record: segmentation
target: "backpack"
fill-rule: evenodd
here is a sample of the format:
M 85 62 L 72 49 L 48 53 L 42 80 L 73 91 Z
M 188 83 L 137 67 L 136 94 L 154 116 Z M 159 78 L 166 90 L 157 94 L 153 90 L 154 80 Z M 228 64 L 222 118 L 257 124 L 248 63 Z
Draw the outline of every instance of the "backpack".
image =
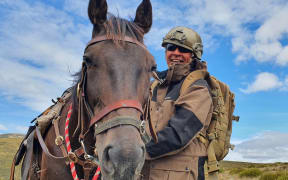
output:
M 207 163 L 205 168 L 208 172 L 210 179 L 218 179 L 219 164 L 218 161 L 223 160 L 226 155 L 228 154 L 229 150 L 234 148 L 234 145 L 230 144 L 230 139 L 232 132 L 232 120 L 239 121 L 239 116 L 234 116 L 233 114 L 235 106 L 235 97 L 234 93 L 232 93 L 227 85 L 209 74 L 205 69 L 200 69 L 192 72 L 185 78 L 180 90 L 180 95 L 184 93 L 188 88 L 191 85 L 195 82 L 200 79 L 206 80 L 211 90 L 211 94 L 213 103 L 213 111 L 212 115 L 211 122 L 207 130 L 207 134 L 198 133 L 197 137 L 200 141 L 208 146 L 207 152 L 208 154 L 208 158 Z M 158 81 L 154 81 L 151 86 L 151 90 L 155 88 L 159 82 Z
M 211 121 L 209 126 L 207 130 L 207 135 L 200 134 L 196 137 L 203 143 L 208 145 L 208 151 L 207 149 L 208 156 L 207 169 L 209 174 L 214 172 L 218 172 L 219 166 L 218 161 L 223 160 L 228 153 L 230 149 L 234 150 L 234 145 L 230 144 L 230 139 L 232 132 L 232 120 L 239 121 L 239 116 L 234 116 L 233 114 L 235 106 L 235 97 L 234 93 L 232 93 L 227 85 L 209 74 L 206 70 L 195 70 L 188 75 L 185 79 L 181 87 L 180 91 L 180 95 L 184 93 L 188 88 L 191 85 L 196 81 L 200 79 L 206 80 L 208 84 L 211 89 L 211 93 L 213 104 L 213 111 Z

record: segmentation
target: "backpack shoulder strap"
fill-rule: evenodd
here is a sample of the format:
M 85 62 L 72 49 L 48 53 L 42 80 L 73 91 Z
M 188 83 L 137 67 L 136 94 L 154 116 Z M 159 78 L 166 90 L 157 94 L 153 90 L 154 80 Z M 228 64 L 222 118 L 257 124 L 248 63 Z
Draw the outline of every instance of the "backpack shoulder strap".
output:
M 198 80 L 203 79 L 207 79 L 209 77 L 209 73 L 205 70 L 196 70 L 192 72 L 185 78 L 185 79 L 182 85 L 180 90 L 180 94 L 183 94 L 189 87 L 191 85 Z
M 159 83 L 159 81 L 155 80 L 151 83 L 150 90 L 151 88 L 151 91 L 152 93 L 155 88 Z

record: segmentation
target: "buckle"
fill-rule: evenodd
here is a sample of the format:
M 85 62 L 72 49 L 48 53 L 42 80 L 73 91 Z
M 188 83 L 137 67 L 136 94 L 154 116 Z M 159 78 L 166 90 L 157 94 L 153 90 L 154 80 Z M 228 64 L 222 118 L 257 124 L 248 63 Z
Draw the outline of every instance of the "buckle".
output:
M 64 141 L 64 140 L 63 136 L 57 136 L 55 139 L 55 144 L 58 146 L 62 145 Z
M 71 152 L 69 152 L 68 155 L 69 160 L 75 163 L 79 162 L 78 161 L 78 158 L 75 153 Z
M 140 133 L 141 135 L 145 134 L 145 122 L 146 121 L 142 120 L 139 127 Z

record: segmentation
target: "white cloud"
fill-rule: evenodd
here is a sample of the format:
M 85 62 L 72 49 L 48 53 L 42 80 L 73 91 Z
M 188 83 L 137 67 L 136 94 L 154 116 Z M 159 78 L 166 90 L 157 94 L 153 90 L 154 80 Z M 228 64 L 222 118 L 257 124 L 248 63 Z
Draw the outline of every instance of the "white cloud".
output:
M 288 64 L 288 46 L 284 47 L 286 48 L 283 48 L 277 57 L 277 58 L 276 62 L 281 65 L 283 65 L 283 66 Z
M 64 3 L 64 9 L 79 16 L 85 17 L 86 19 L 87 15 L 87 11 L 88 3 L 90 1 L 86 0 L 80 0 L 82 1 L 73 0 L 65 0 Z
M 72 83 L 72 79 L 71 74 L 79 70 L 81 66 L 82 55 L 85 44 L 89 39 L 91 35 L 91 27 L 80 23 L 76 23 L 73 18 L 64 12 L 47 5 L 38 2 L 30 4 L 24 1 L 5 1 L 7 7 L 10 7 L 5 10 L 5 16 L 1 17 L 0 28 L 0 41 L 5 43 L 0 43 L 0 60 L 1 64 L 0 69 L 0 84 L 1 94 L 8 98 L 32 108 L 33 110 L 42 111 L 48 106 L 51 99 L 61 95 L 61 91 L 69 87 Z
M 277 64 L 283 66 L 287 65 L 288 63 L 288 46 L 281 42 L 280 40 L 286 38 L 288 34 L 288 23 L 286 19 L 288 15 L 288 9 L 287 5 L 281 9 L 273 15 L 266 20 L 257 30 L 255 33 L 254 43 L 251 45 L 250 52 L 253 57 L 257 60 L 261 62 L 262 61 L 273 61 Z
M 288 77 L 287 75 L 284 81 L 284 85 L 281 90 L 288 91 Z
M 267 91 L 272 90 L 278 88 L 283 88 L 283 87 L 285 84 L 279 80 L 277 76 L 271 73 L 266 72 L 262 72 L 257 75 L 254 82 L 248 85 L 249 86 L 245 89 L 239 89 L 243 92 L 249 94 L 249 93 L 253 93 L 261 91 Z
M 0 125 L 0 130 L 4 130 L 2 131 L 8 130 L 8 128 L 1 124 Z
M 283 162 L 287 162 L 288 160 L 288 147 L 287 143 L 288 133 L 284 133 L 268 131 L 260 134 L 248 140 L 245 140 L 236 145 L 235 149 L 233 151 L 229 151 L 229 153 L 225 159 L 225 160 L 238 161 L 255 162 L 262 163 Z
M 270 61 L 282 66 L 287 65 L 288 61 L 287 50 L 286 51 L 287 44 L 280 41 L 286 38 L 287 40 L 288 23 L 286 19 L 288 15 L 288 2 L 280 0 L 276 1 L 272 0 L 253 0 L 255 1 L 244 0 L 238 1 L 234 0 L 230 1 L 226 0 L 214 1 L 204 0 L 199 2 L 193 1 L 187 1 L 187 9 L 186 16 L 182 19 L 186 21 L 189 26 L 195 27 L 198 32 L 202 35 L 208 34 L 212 34 L 213 39 L 219 36 L 231 38 L 233 52 L 237 53 L 236 62 L 246 61 L 252 58 L 259 62 Z M 208 43 L 204 37 L 204 48 Z
M 279 8 L 279 11 L 275 12 L 275 14 L 274 15 L 269 17 L 257 30 L 255 35 L 255 39 L 258 41 L 262 41 L 267 42 L 281 39 L 284 34 L 288 32 L 287 25 L 288 27 L 288 22 L 286 18 L 288 14 L 287 9 L 288 8 L 284 6 L 284 8 Z

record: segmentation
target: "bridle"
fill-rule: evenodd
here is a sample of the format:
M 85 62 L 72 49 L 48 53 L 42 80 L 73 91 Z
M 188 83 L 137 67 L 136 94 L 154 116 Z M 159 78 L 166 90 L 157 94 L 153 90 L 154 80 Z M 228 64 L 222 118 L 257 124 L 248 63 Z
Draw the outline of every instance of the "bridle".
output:
M 148 102 L 145 105 L 144 111 L 141 104 L 138 100 L 132 99 L 125 99 L 114 102 L 106 106 L 95 115 L 93 111 L 87 100 L 85 89 L 87 81 L 86 76 L 87 65 L 83 61 L 81 73 L 81 78 L 77 86 L 78 112 L 78 126 L 80 125 L 81 129 L 79 137 L 79 141 L 84 151 L 84 158 L 87 160 L 91 160 L 94 162 L 98 162 L 97 157 L 88 154 L 85 149 L 85 137 L 90 131 L 94 126 L 94 134 L 95 136 L 103 132 L 120 125 L 131 125 L 137 128 L 140 133 L 142 139 L 145 144 L 151 140 L 150 136 L 146 133 L 145 128 L 145 120 L 148 119 L 150 107 Z M 98 36 L 92 39 L 87 45 L 84 52 L 86 52 L 87 48 L 98 43 L 103 41 L 114 40 L 123 41 L 141 46 L 146 52 L 147 50 L 145 45 L 134 38 L 127 36 L 122 37 L 124 38 L 109 38 L 105 36 Z M 131 116 L 118 116 L 108 119 L 103 122 L 100 121 L 106 116 L 113 111 L 125 108 L 132 108 L 137 110 L 141 114 L 142 120 L 137 119 Z M 89 116 L 90 120 L 89 126 L 87 130 L 84 129 L 84 124 L 85 120 L 83 118 L 84 106 Z M 155 133 L 151 133 L 153 136 L 153 138 L 156 137 Z M 149 101 L 147 98 L 147 102 Z
M 51 154 L 48 149 L 40 132 L 39 127 L 36 126 L 36 134 L 42 149 L 45 154 L 51 158 L 65 160 L 66 164 L 70 164 L 72 174 L 74 179 L 78 179 L 76 171 L 71 165 L 78 164 L 83 167 L 85 180 L 88 178 L 92 168 L 98 167 L 96 172 L 97 172 L 100 173 L 99 163 L 96 146 L 94 151 L 96 156 L 90 155 L 87 153 L 85 145 L 85 136 L 91 132 L 92 127 L 94 127 L 94 135 L 97 135 L 114 127 L 122 125 L 130 125 L 136 127 L 140 133 L 142 139 L 145 144 L 149 142 L 152 138 L 145 132 L 145 121 L 148 120 L 149 124 L 150 133 L 154 141 L 157 142 L 157 137 L 151 122 L 150 113 L 150 101 L 147 99 L 146 103 L 143 110 L 141 103 L 137 100 L 133 99 L 125 99 L 111 103 L 111 104 L 106 106 L 95 115 L 87 100 L 85 89 L 87 71 L 87 65 L 85 62 L 82 63 L 81 78 L 77 86 L 78 115 L 78 125 L 74 133 L 80 128 L 79 143 L 81 144 L 80 148 L 73 151 L 67 146 L 70 146 L 69 131 L 69 122 L 72 111 L 72 104 L 70 105 L 65 124 L 65 139 L 66 149 L 64 146 L 64 138 L 60 135 L 58 123 L 60 119 L 60 116 L 53 120 L 54 129 L 56 134 L 55 144 L 60 147 L 64 157 L 57 157 Z M 112 39 L 105 36 L 98 36 L 91 40 L 86 47 L 84 52 L 91 46 L 103 41 L 114 40 L 122 41 L 135 44 L 141 46 L 144 50 L 148 51 L 144 44 L 133 38 L 127 36 Z M 116 116 L 101 122 L 102 119 L 111 112 L 123 108 L 135 108 L 141 115 L 141 120 L 131 116 Z M 89 116 L 90 122 L 87 130 L 85 130 L 84 125 L 85 120 L 83 118 L 84 106 Z M 80 158 L 84 153 L 84 160 Z M 153 74 L 155 78 L 155 71 Z M 93 176 L 96 177 L 97 173 Z

